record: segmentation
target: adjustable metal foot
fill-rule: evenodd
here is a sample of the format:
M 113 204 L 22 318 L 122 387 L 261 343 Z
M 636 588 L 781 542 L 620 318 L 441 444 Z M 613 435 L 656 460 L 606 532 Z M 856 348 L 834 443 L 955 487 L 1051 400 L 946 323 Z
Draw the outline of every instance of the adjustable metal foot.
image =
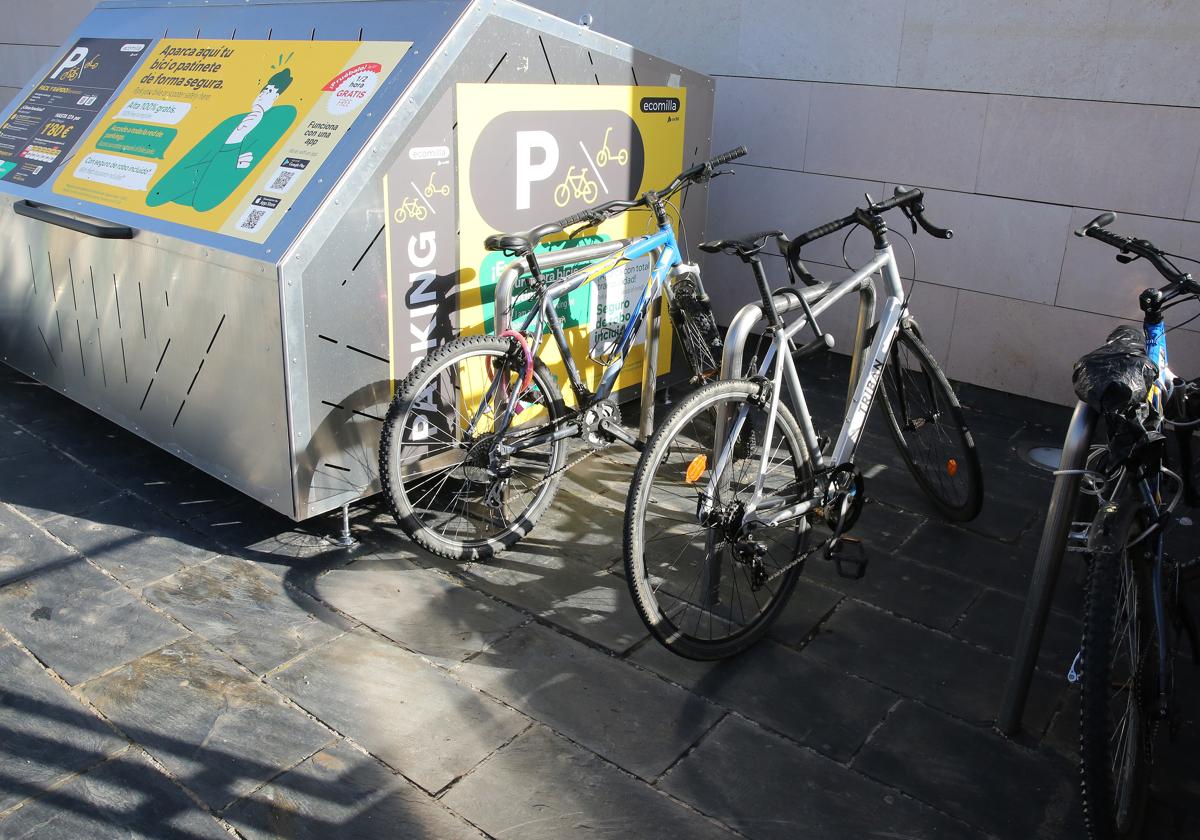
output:
M 356 546 L 359 542 L 351 534 L 349 520 L 349 502 L 342 505 L 341 509 L 342 517 L 342 525 L 340 535 L 327 537 L 328 541 L 334 545 L 343 548 L 350 548 Z

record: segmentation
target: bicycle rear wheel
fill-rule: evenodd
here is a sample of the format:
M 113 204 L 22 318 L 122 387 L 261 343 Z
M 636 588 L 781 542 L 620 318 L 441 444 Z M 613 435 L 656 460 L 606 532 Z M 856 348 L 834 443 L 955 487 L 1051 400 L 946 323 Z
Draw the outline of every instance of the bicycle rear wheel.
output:
M 959 402 L 938 364 L 915 333 L 903 327 L 896 338 L 883 378 L 882 399 L 890 432 L 901 455 L 918 484 L 937 509 L 947 518 L 956 521 L 969 521 L 979 514 L 983 499 L 982 470 L 972 435 L 967 427 Z
M 678 404 L 651 439 L 638 464 L 630 492 L 625 523 L 624 559 L 627 579 L 638 613 L 654 637 L 672 652 L 691 659 L 712 660 L 734 655 L 760 638 L 785 605 L 801 572 L 802 562 L 797 562 L 807 543 L 808 525 L 803 518 L 738 536 L 741 513 L 754 490 L 759 465 L 765 463 L 764 496 L 798 496 L 811 489 L 811 470 L 800 430 L 786 406 L 779 405 L 769 457 L 763 458 L 769 406 L 760 401 L 760 385 L 744 381 L 723 381 L 706 385 Z M 716 499 L 714 524 L 703 526 L 697 518 L 698 501 L 715 466 L 714 449 L 718 421 L 724 419 L 723 430 L 730 429 L 743 409 L 746 414 Z
M 512 392 L 522 383 L 525 357 L 512 339 L 479 336 L 455 340 L 431 354 L 399 387 L 385 419 L 380 445 L 380 475 L 384 494 L 400 527 L 418 544 L 436 554 L 453 559 L 484 560 L 512 546 L 528 533 L 553 499 L 559 485 L 567 441 L 545 441 L 503 457 L 494 452 L 499 439 L 493 428 Z M 566 414 L 560 391 L 545 364 L 535 358 L 531 384 L 520 396 L 519 411 L 502 437 L 507 445 L 522 442 L 556 425 Z
M 1128 501 L 1123 508 L 1111 504 L 1103 507 L 1092 525 L 1108 548 L 1092 554 L 1085 597 L 1080 708 L 1080 766 L 1084 812 L 1090 840 L 1130 840 L 1139 837 L 1145 813 L 1153 751 L 1154 718 L 1153 699 L 1156 695 L 1157 640 L 1148 556 L 1143 546 L 1126 547 L 1139 507 Z

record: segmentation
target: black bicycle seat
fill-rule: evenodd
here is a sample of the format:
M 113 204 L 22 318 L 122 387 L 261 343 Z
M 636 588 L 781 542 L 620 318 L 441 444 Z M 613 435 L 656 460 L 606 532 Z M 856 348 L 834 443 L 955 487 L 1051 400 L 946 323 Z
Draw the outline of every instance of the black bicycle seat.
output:
M 484 245 L 488 251 L 503 251 L 507 254 L 514 256 L 521 257 L 529 255 L 539 243 L 541 239 L 549 235 L 562 232 L 561 226 L 553 222 L 542 225 L 524 233 L 504 233 L 494 234 L 486 238 Z
M 699 245 L 700 250 L 712 253 L 724 253 L 736 255 L 744 259 L 754 256 L 765 246 L 767 240 L 782 235 L 783 231 L 775 230 L 752 233 L 741 237 L 710 241 Z

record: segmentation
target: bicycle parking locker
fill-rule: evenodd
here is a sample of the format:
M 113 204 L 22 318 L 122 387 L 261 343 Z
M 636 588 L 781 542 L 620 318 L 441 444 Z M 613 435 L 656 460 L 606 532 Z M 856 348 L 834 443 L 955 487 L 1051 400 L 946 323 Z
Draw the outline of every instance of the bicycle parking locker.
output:
M 376 446 L 393 384 L 450 335 L 493 330 L 495 287 L 512 259 L 483 251 L 490 232 L 520 230 L 665 183 L 684 166 L 709 156 L 714 86 L 712 79 L 511 0 L 367 0 L 287 3 L 207 0 L 108 0 L 99 5 L 0 116 L 0 359 L 297 521 L 331 510 L 378 491 Z M 580 364 L 600 352 L 647 277 L 648 264 L 632 263 L 622 277 L 572 294 L 562 313 Z M 568 245 L 599 245 L 643 232 L 644 216 L 625 213 Z M 706 198 L 699 193 L 682 210 L 692 240 L 704 236 Z M 620 388 L 636 396 L 643 363 L 632 357 Z M 669 372 L 667 325 L 656 366 Z

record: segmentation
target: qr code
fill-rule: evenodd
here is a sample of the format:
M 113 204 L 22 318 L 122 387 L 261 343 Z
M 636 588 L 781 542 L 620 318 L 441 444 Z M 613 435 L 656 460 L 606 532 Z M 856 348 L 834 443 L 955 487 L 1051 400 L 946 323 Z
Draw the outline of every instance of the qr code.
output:
M 256 231 L 272 213 L 272 209 L 251 206 L 243 215 L 235 227 L 240 230 L 250 232 Z
M 277 170 L 274 177 L 267 187 L 268 191 L 279 192 L 285 192 L 289 186 L 294 177 L 298 174 L 296 170 L 283 168 L 282 167 Z

